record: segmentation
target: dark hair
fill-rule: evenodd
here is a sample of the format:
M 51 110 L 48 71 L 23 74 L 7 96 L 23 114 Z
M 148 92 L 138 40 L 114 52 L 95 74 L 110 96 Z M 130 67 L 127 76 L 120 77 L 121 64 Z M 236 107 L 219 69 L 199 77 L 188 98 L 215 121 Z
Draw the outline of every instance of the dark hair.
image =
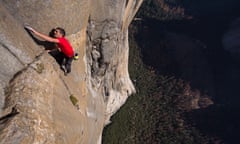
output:
M 60 32 L 63 36 L 63 38 L 66 34 L 65 30 L 63 28 L 59 27 L 55 28 L 60 31 Z
M 49 32 L 49 36 L 54 38 L 54 36 L 55 28 L 54 28 Z

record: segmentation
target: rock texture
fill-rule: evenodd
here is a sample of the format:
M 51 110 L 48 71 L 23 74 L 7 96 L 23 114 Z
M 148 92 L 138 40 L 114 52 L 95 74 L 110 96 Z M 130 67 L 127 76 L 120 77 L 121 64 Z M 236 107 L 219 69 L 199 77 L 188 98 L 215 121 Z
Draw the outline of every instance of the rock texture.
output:
M 101 143 L 101 136 L 103 128 L 109 121 L 110 117 L 124 104 L 128 96 L 135 92 L 134 87 L 129 77 L 128 70 L 128 26 L 141 4 L 143 0 L 124 0 L 120 1 L 114 0 L 81 0 L 77 1 L 51 0 L 44 1 L 28 0 L 22 1 L 4 0 L 0 2 L 0 57 L 1 61 L 0 80 L 0 144 L 20 144 L 39 143 L 50 144 L 57 143 L 86 144 Z M 66 77 L 59 68 L 56 60 L 44 50 L 48 45 L 31 37 L 23 27 L 26 23 L 43 33 L 48 34 L 51 29 L 57 26 L 63 27 L 67 32 L 67 37 L 75 49 L 80 55 L 80 59 L 73 62 L 71 74 Z M 73 95 L 78 99 L 79 110 L 74 106 L 68 96 Z

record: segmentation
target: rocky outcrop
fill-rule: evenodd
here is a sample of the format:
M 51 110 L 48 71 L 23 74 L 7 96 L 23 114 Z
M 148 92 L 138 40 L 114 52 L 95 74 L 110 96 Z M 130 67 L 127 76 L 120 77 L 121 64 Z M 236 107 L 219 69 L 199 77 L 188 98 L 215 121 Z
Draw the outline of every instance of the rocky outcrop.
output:
M 101 143 L 101 136 L 103 128 L 109 121 L 110 117 L 124 104 L 128 96 L 135 92 L 134 87 L 129 77 L 128 70 L 128 26 L 143 0 L 125 0 L 121 1 L 105 0 L 101 1 L 95 0 L 82 0 L 76 1 L 72 0 L 66 1 L 61 0 L 35 1 L 28 0 L 24 1 L 2 0 L 0 4 L 0 60 L 1 58 L 0 83 L 0 143 L 6 144 L 15 143 L 27 144 L 30 143 L 67 143 L 92 143 Z M 43 49 L 50 46 L 31 37 L 22 26 L 27 23 L 39 31 L 47 34 L 53 28 L 57 26 L 63 27 L 67 32 L 67 37 L 75 49 L 80 55 L 80 59 L 73 62 L 71 74 L 66 77 L 60 70 L 56 60 Z M 74 106 L 68 96 L 73 95 L 78 99 L 79 109 Z
M 101 93 L 103 99 L 107 106 L 106 109 L 106 123 L 108 123 L 110 116 L 118 110 L 120 106 L 124 104 L 126 100 L 129 95 L 135 92 L 134 86 L 133 85 L 129 78 L 128 69 L 128 33 L 127 28 L 141 3 L 132 0 L 127 3 L 123 1 L 112 2 L 111 5 L 106 5 L 103 13 L 106 13 L 107 19 L 102 19 L 98 14 L 91 16 L 89 20 L 89 24 L 87 32 L 88 38 L 87 61 L 88 65 L 87 74 L 89 80 L 88 84 L 90 89 L 96 93 Z M 116 14 L 112 15 L 112 11 L 116 11 Z M 123 11 L 123 6 L 127 6 Z

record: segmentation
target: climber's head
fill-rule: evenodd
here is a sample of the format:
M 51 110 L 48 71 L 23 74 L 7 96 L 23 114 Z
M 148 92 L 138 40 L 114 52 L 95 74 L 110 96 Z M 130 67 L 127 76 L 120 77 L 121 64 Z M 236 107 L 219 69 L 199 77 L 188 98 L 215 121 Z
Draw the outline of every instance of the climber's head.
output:
M 55 27 L 54 33 L 54 37 L 59 38 L 60 37 L 64 37 L 65 35 L 66 34 L 64 29 L 59 27 L 57 27 L 56 29 Z

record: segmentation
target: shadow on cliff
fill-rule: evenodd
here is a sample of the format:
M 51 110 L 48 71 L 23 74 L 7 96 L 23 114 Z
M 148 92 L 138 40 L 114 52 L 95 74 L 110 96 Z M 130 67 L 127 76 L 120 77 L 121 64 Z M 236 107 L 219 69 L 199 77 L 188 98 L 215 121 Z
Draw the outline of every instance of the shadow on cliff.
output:
M 46 41 L 43 41 L 38 39 L 29 31 L 25 28 L 25 29 L 28 33 L 30 36 L 34 41 L 37 45 L 42 46 L 46 49 L 44 50 L 48 50 L 51 52 L 47 52 L 53 57 L 54 57 L 54 58 L 59 65 L 61 65 L 62 59 L 63 61 L 63 56 L 58 49 L 57 50 L 56 44 Z M 54 28 L 49 32 L 49 36 L 51 37 L 54 37 L 54 33 L 55 29 Z

